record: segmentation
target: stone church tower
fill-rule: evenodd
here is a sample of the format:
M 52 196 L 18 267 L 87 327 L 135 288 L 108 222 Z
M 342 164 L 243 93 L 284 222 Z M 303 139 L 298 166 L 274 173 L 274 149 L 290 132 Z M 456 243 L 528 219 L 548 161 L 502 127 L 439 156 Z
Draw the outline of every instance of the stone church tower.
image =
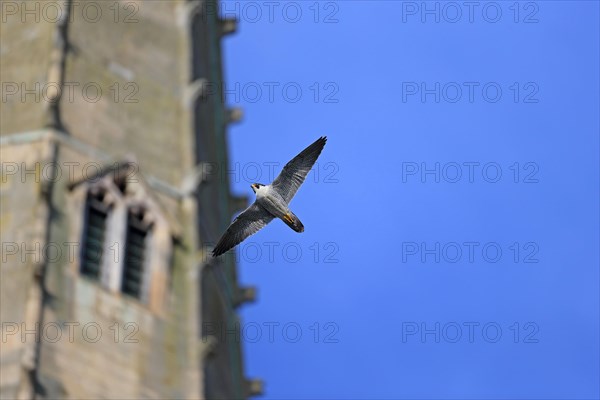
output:
M 2 340 L 0 351 L 0 397 L 55 399 L 117 398 L 122 399 L 165 398 L 245 398 L 261 392 L 261 382 L 245 378 L 236 307 L 254 298 L 254 289 L 239 287 L 234 259 L 213 259 L 207 254 L 236 211 L 246 206 L 247 199 L 232 196 L 227 174 L 218 173 L 228 163 L 226 132 L 228 124 L 240 119 L 240 110 L 228 109 L 221 93 L 213 88 L 222 88 L 221 40 L 236 29 L 236 20 L 220 18 L 218 0 L 112 0 L 4 1 L 0 2 L 1 153 L 0 210 L 1 257 L 0 314 Z

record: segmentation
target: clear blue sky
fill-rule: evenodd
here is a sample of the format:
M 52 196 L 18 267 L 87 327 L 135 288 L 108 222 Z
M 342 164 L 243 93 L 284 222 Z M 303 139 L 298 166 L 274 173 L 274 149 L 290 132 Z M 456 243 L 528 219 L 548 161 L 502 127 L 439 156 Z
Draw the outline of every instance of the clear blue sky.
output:
M 330 138 L 316 168 L 291 204 L 307 229 L 299 235 L 277 220 L 239 247 L 241 283 L 259 286 L 258 301 L 242 309 L 246 374 L 266 380 L 265 398 L 599 398 L 599 5 L 594 1 L 478 2 L 470 9 L 462 3 L 427 3 L 430 15 L 420 1 L 256 2 L 228 2 L 224 12 L 237 14 L 241 21 L 237 34 L 224 39 L 224 59 L 229 105 L 244 107 L 244 121 L 228 130 L 234 191 L 252 196 L 250 182 L 269 183 L 270 163 L 278 163 L 277 174 L 284 163 L 321 135 Z

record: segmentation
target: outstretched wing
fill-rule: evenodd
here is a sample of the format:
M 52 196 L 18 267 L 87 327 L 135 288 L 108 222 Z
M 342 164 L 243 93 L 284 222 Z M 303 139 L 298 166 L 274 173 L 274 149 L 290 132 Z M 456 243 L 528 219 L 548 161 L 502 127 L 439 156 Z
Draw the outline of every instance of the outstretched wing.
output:
M 232 222 L 215 247 L 212 253 L 213 257 L 217 257 L 231 249 L 251 235 L 257 232 L 269 223 L 274 217 L 265 209 L 256 202 L 254 202 Z
M 273 181 L 272 186 L 284 199 L 287 203 L 292 199 L 303 182 L 325 146 L 327 139 L 326 137 L 321 137 L 305 149 L 285 165 L 282 171 L 277 178 Z

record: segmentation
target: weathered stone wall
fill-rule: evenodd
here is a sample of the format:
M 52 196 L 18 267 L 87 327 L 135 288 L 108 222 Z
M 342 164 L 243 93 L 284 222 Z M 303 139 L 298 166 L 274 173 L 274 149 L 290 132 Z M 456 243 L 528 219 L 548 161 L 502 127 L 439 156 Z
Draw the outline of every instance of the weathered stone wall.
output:
M 44 90 L 48 90 L 48 73 L 53 47 L 53 35 L 56 24 L 50 22 L 41 15 L 40 2 L 29 2 L 27 6 L 33 13 L 27 13 L 24 5 L 15 2 L 1 1 L 0 6 L 0 80 L 1 84 L 0 135 L 33 130 L 43 128 L 47 122 L 47 108 L 48 104 L 44 99 Z M 38 11 L 34 10 L 37 3 Z
M 201 398 L 205 392 L 220 398 L 245 397 L 240 343 L 221 344 L 203 340 L 201 330 L 203 318 L 219 326 L 237 320 L 234 309 L 237 286 L 235 265 L 231 260 L 207 266 L 208 259 L 203 252 L 207 241 L 214 241 L 229 222 L 232 210 L 228 182 L 213 181 L 204 195 L 198 197 L 181 189 L 197 161 L 197 143 L 210 143 L 211 160 L 223 166 L 227 161 L 223 104 L 213 111 L 220 122 L 209 131 L 210 141 L 196 139 L 194 105 L 199 82 L 191 82 L 190 51 L 195 40 L 190 31 L 191 15 L 203 2 L 186 0 L 120 1 L 78 0 L 71 10 L 67 32 L 68 50 L 64 55 L 63 91 L 58 106 L 61 126 L 44 131 L 50 120 L 50 105 L 43 92 L 60 61 L 57 40 L 61 33 L 55 22 L 12 14 L 1 25 L 0 64 L 3 82 L 17 82 L 18 92 L 3 99 L 0 121 L 2 167 L 0 225 L 3 246 L 0 288 L 2 335 L 0 358 L 0 393 L 3 398 L 30 397 L 35 393 L 42 398 Z M 169 226 L 169 235 L 161 235 L 161 243 L 173 242 L 170 262 L 152 267 L 148 298 L 139 302 L 100 282 L 88 280 L 78 274 L 86 184 L 99 166 L 109 166 L 126 158 L 134 161 L 139 181 Z M 62 256 L 22 256 L 22 250 L 58 246 Z M 37 81 L 43 93 L 23 95 L 21 86 L 31 90 Z M 15 163 L 19 169 L 15 175 L 4 167 Z M 213 74 L 220 77 L 220 62 L 213 64 Z M 60 167 L 61 176 L 57 178 L 49 164 Z M 221 34 L 208 39 L 218 48 Z M 21 179 L 22 169 L 35 171 Z M 13 254 L 12 242 L 18 246 Z
M 36 322 L 36 309 L 40 301 L 35 274 L 43 265 L 43 256 L 42 251 L 47 233 L 48 211 L 44 198 L 44 188 L 42 176 L 42 165 L 49 160 L 49 141 L 43 137 L 32 142 L 3 146 L 0 151 L 2 166 L 0 177 L 0 229 L 2 266 L 0 270 L 0 316 L 2 340 L 0 354 L 0 398 L 15 398 L 24 379 L 26 379 L 24 365 L 30 365 L 35 348 L 35 335 L 28 335 L 29 342 L 21 339 L 22 327 L 33 330 Z
M 94 2 L 102 16 L 95 24 L 76 10 L 85 8 L 84 0 L 73 12 L 73 22 L 69 25 L 68 36 L 72 50 L 67 53 L 65 82 L 80 86 L 75 91 L 74 102 L 63 96 L 60 105 L 65 130 L 71 135 L 104 151 L 121 157 L 129 153 L 135 153 L 141 169 L 147 173 L 176 184 L 181 182 L 183 171 L 191 167 L 193 160 L 186 155 L 190 149 L 191 138 L 184 122 L 184 92 L 187 84 L 181 75 L 187 61 L 183 47 L 185 33 L 179 23 L 177 13 L 183 5 L 181 1 L 122 1 L 118 7 L 113 1 Z M 98 87 L 103 93 L 98 95 Z M 87 87 L 87 93 L 82 89 Z
M 16 144 L 5 144 L 2 148 L 1 225 L 3 256 L 0 285 L 1 303 L 2 341 L 0 382 L 3 398 L 30 397 L 35 385 L 39 385 L 38 394 L 43 398 L 197 398 L 201 392 L 202 375 L 198 326 L 198 280 L 193 278 L 197 269 L 193 247 L 194 231 L 188 229 L 177 233 L 180 243 L 173 250 L 172 264 L 167 266 L 168 274 L 157 274 L 151 278 L 152 288 L 148 301 L 142 302 L 106 288 L 101 283 L 80 277 L 78 269 L 85 198 L 79 190 L 69 187 L 85 173 L 86 166 L 112 164 L 104 160 L 98 160 L 56 139 L 50 132 L 38 140 Z M 176 215 L 171 221 L 188 221 L 195 208 L 174 206 L 177 202 L 166 196 L 154 194 L 164 212 Z M 35 371 L 37 381 L 31 384 L 28 372 Z M 52 212 L 49 220 L 47 196 L 51 196 Z M 59 176 L 50 171 L 53 164 L 62 170 Z M 135 181 L 142 183 L 144 179 L 140 172 Z M 36 278 L 44 270 L 44 280 Z

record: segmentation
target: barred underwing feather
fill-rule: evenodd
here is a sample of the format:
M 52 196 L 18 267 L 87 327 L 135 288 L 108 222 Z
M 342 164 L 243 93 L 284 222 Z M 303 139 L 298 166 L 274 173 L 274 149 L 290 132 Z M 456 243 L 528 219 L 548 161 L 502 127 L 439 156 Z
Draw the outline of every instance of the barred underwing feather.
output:
M 212 252 L 214 258 L 226 252 L 253 234 L 257 232 L 269 223 L 275 217 L 256 202 L 251 205 L 235 219 L 225 232 Z
M 327 137 L 321 137 L 305 149 L 285 165 L 282 171 L 277 178 L 273 181 L 272 186 L 284 199 L 288 203 L 290 202 L 312 168 L 323 149 L 327 141 Z

